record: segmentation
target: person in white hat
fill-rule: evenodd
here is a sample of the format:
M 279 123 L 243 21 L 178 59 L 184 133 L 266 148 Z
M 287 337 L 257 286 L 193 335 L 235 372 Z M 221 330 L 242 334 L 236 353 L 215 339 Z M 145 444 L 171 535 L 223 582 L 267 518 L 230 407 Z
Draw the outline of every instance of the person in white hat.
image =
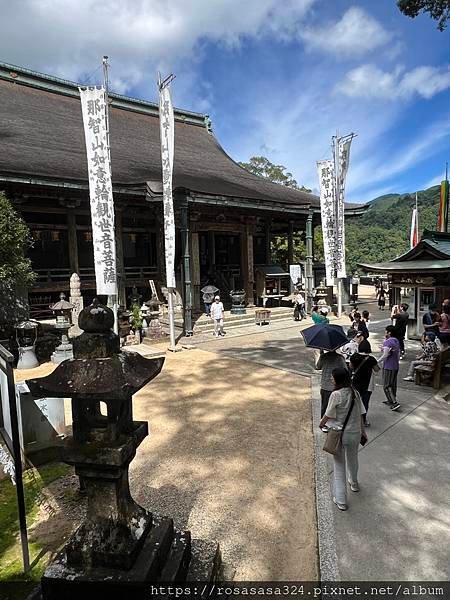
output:
M 225 334 L 223 326 L 224 312 L 224 308 L 223 304 L 220 300 L 220 296 L 216 295 L 213 303 L 210 310 L 210 315 L 214 322 L 214 337 L 224 336 Z

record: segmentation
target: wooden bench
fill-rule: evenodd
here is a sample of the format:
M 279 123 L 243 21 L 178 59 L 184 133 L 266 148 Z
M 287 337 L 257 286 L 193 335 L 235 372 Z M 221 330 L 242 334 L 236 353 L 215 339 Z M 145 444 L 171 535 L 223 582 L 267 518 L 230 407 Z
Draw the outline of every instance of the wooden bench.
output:
M 415 384 L 420 385 L 424 383 L 428 383 L 432 385 L 434 389 L 439 389 L 441 385 L 442 377 L 444 373 L 450 365 L 446 364 L 450 362 L 450 346 L 439 353 L 434 361 L 429 365 L 419 365 L 414 368 L 414 380 Z

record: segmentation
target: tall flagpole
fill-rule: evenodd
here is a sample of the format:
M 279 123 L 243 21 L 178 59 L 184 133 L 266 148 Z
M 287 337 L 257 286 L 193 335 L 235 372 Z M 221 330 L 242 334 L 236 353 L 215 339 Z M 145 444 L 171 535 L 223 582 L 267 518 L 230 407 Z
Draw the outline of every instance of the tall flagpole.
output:
M 335 226 L 336 230 L 335 245 L 334 244 L 335 251 L 334 262 L 337 293 L 337 307 L 338 317 L 342 317 L 342 281 L 338 276 L 338 254 L 339 250 L 337 242 L 338 238 L 339 218 L 340 181 L 339 150 L 339 133 L 337 130 L 334 140 L 333 151 L 335 182 L 335 196 L 334 200 L 335 204 Z
M 446 191 L 447 189 L 446 207 L 445 222 L 445 232 L 449 231 L 448 230 L 448 226 L 449 208 L 449 200 L 448 193 L 449 195 L 448 188 L 449 190 L 448 179 L 448 163 L 446 160 L 445 179 L 445 180 L 447 184 Z
M 109 139 L 109 110 L 108 106 L 109 104 L 108 100 L 109 88 L 109 71 L 108 56 L 104 55 L 102 60 L 103 70 L 103 76 L 105 92 L 105 115 L 106 131 L 109 161 L 111 166 L 110 140 Z M 118 335 L 118 311 L 117 296 L 118 298 L 117 289 L 117 265 L 116 268 L 116 294 L 108 296 L 108 306 L 111 307 L 114 313 L 114 332 Z M 114 245 L 116 247 L 115 242 Z M 115 250 L 114 253 L 116 255 Z

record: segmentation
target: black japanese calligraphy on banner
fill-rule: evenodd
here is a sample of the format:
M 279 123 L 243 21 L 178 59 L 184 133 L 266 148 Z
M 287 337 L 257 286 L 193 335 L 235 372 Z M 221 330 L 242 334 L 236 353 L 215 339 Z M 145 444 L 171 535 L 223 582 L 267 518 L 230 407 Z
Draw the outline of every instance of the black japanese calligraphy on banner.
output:
M 79 88 L 80 94 L 84 127 L 88 166 L 93 245 L 97 293 L 104 295 L 117 295 L 117 285 L 113 195 L 112 190 L 110 154 L 106 119 L 106 96 L 104 87 L 94 87 L 85 89 Z
M 174 155 L 174 114 L 169 85 L 167 84 L 159 89 L 159 109 L 161 148 L 162 171 L 163 195 L 164 223 L 166 276 L 167 288 L 176 288 L 174 264 L 175 264 L 175 223 L 173 203 L 172 188 L 173 159 Z
M 317 163 L 318 169 L 320 192 L 321 218 L 322 224 L 324 250 L 326 277 L 326 284 L 332 287 L 335 275 L 336 233 L 335 194 L 335 178 L 333 160 L 324 160 Z

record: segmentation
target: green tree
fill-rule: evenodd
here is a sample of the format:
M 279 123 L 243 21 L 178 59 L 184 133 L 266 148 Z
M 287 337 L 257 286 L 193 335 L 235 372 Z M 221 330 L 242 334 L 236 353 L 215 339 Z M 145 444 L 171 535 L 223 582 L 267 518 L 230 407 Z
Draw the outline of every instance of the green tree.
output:
M 26 288 L 33 283 L 34 277 L 30 260 L 25 256 L 32 243 L 30 233 L 24 221 L 16 212 L 4 194 L 0 192 L 0 328 L 4 325 L 11 325 L 11 322 L 24 317 Z
M 303 186 L 299 186 L 297 182 L 293 177 L 292 173 L 288 172 L 283 165 L 276 165 L 263 156 L 255 156 L 250 158 L 248 163 L 240 162 L 239 165 L 248 171 L 254 174 L 269 180 L 274 183 L 280 184 L 285 186 L 304 191 L 311 192 L 311 190 Z
M 26 252 L 32 243 L 29 230 L 23 219 L 19 216 L 3 193 L 0 193 L 0 282 L 2 283 L 14 281 L 19 284 L 30 285 L 34 279 L 30 261 L 26 256 Z
M 438 20 L 438 30 L 443 31 L 446 27 L 447 21 L 450 17 L 450 0 L 397 0 L 397 4 L 400 10 L 407 16 L 413 18 L 417 17 L 420 13 L 429 13 L 431 18 Z

